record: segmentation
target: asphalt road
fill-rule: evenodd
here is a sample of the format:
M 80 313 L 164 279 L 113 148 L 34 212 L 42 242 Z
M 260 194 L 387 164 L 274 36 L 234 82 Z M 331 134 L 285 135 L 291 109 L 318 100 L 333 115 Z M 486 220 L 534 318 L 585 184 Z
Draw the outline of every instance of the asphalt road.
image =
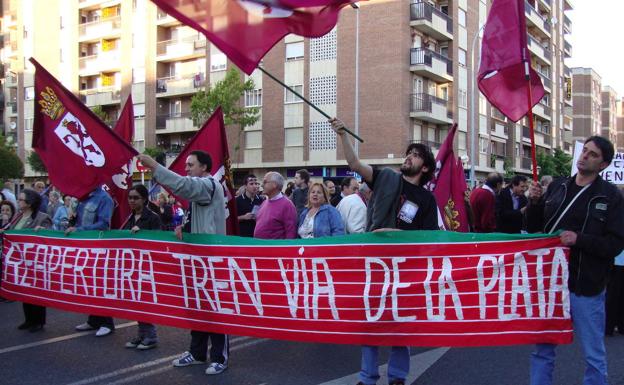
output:
M 159 328 L 160 345 L 155 349 L 143 351 L 125 349 L 124 344 L 137 332 L 133 321 L 115 320 L 119 327 L 111 336 L 95 338 L 92 332 L 75 332 L 73 327 L 86 319 L 84 315 L 48 309 L 48 323 L 43 332 L 33 333 L 16 330 L 17 325 L 22 322 L 21 303 L 0 303 L 0 384 L 32 385 L 63 384 L 81 385 L 94 384 L 134 384 L 273 385 L 355 385 L 360 360 L 360 349 L 356 346 L 299 343 L 232 336 L 230 366 L 223 374 L 215 376 L 204 375 L 205 365 L 177 368 L 172 367 L 171 360 L 187 349 L 190 338 L 187 331 L 164 327 Z M 532 346 L 513 346 L 513 347 L 433 349 L 427 348 L 412 348 L 412 371 L 408 383 L 415 385 L 517 385 L 528 384 L 528 359 Z M 581 384 L 584 365 L 578 344 L 559 347 L 555 375 L 556 383 L 568 385 Z M 610 384 L 624 384 L 624 336 L 618 335 L 606 339 L 609 357 Z M 387 357 L 387 349 L 382 349 L 380 364 L 384 364 Z M 388 383 L 380 380 L 380 385 Z

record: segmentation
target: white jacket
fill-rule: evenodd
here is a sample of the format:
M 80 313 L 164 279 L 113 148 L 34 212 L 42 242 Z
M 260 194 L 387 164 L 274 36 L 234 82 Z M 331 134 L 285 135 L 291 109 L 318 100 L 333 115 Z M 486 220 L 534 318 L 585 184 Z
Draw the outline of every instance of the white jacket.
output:
M 338 205 L 337 208 L 340 213 L 345 226 L 345 234 L 364 233 L 366 228 L 367 212 L 367 208 L 361 197 L 357 194 L 352 194 L 343 198 Z

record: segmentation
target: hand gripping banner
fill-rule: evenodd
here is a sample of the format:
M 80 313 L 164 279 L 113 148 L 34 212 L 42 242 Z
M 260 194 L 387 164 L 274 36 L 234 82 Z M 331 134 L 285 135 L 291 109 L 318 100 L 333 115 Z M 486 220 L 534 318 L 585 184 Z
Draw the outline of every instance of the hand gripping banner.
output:
M 533 235 L 470 234 L 433 231 L 377 233 L 305 240 L 271 241 L 237 237 L 190 234 L 180 243 L 171 233 L 143 231 L 134 236 L 122 231 L 76 233 L 68 237 L 53 231 L 32 232 L 22 230 L 5 233 L 2 251 L 3 265 L 0 295 L 11 299 L 78 312 L 132 319 L 177 327 L 239 335 L 312 342 L 377 345 L 446 346 L 485 346 L 534 343 L 571 343 L 572 333 L 568 288 L 567 248 L 561 246 L 557 236 Z

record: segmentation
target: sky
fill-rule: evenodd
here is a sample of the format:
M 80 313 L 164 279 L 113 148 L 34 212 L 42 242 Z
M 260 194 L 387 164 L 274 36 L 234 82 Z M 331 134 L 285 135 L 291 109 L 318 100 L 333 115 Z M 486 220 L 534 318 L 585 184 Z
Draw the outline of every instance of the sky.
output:
M 624 36 L 624 0 L 571 0 L 573 10 L 566 13 L 571 21 L 572 32 L 569 38 L 572 48 L 572 57 L 566 60 L 566 64 L 570 67 L 591 67 L 602 77 L 602 86 L 609 85 L 617 92 L 619 98 L 624 98 L 624 50 L 622 46 L 622 40 Z

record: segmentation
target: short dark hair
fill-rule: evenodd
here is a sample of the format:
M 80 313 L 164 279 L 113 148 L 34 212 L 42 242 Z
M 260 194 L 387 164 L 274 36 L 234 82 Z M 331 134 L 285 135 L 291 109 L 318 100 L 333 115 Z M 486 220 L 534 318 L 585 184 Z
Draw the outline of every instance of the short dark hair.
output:
M 355 178 L 351 176 L 347 176 L 342 179 L 340 184 L 341 188 L 341 191 L 350 186 L 351 182 L 351 180 L 355 179 Z
M 407 148 L 405 152 L 405 156 L 415 149 L 417 150 L 423 160 L 423 167 L 427 167 L 429 171 L 421 173 L 420 185 L 423 186 L 429 182 L 433 178 L 436 168 L 436 164 L 435 159 L 431 150 L 429 146 L 423 143 L 411 143 Z
M 251 179 L 257 179 L 257 177 L 253 174 L 249 174 L 245 176 L 244 181 L 244 185 L 247 185 Z
M 20 192 L 25 195 L 25 203 L 31 208 L 32 212 L 32 218 L 35 218 L 42 202 L 42 198 L 40 194 L 34 190 L 30 189 L 24 189 Z
M 489 173 L 487 177 L 485 183 L 488 186 L 493 189 L 499 184 L 503 184 L 503 179 L 501 175 L 497 173 Z
M 296 174 L 299 174 L 300 178 L 304 180 L 306 184 L 309 183 L 310 179 L 310 174 L 307 169 L 301 169 L 296 171 Z
M 147 205 L 149 202 L 149 194 L 148 190 L 145 185 L 140 184 L 136 184 L 138 185 L 133 185 L 128 191 L 128 192 L 132 191 L 136 191 L 141 197 L 144 201 L 144 205 Z
M 2 200 L 0 203 L 0 207 L 6 205 L 10 207 L 11 211 L 11 219 L 15 216 L 16 212 L 16 208 L 12 202 L 8 200 Z
M 210 173 L 212 169 L 212 160 L 210 156 L 207 152 L 200 150 L 195 150 L 189 153 L 189 155 L 195 155 L 199 163 L 206 166 L 206 172 Z
M 603 137 L 599 136 L 591 136 L 585 140 L 584 144 L 587 144 L 589 142 L 593 142 L 601 151 L 604 163 L 610 164 L 613 159 L 615 151 L 612 143 L 607 139 Z
M 518 186 L 520 183 L 525 182 L 527 181 L 527 177 L 522 175 L 515 175 L 511 180 L 511 184 L 515 186 Z

